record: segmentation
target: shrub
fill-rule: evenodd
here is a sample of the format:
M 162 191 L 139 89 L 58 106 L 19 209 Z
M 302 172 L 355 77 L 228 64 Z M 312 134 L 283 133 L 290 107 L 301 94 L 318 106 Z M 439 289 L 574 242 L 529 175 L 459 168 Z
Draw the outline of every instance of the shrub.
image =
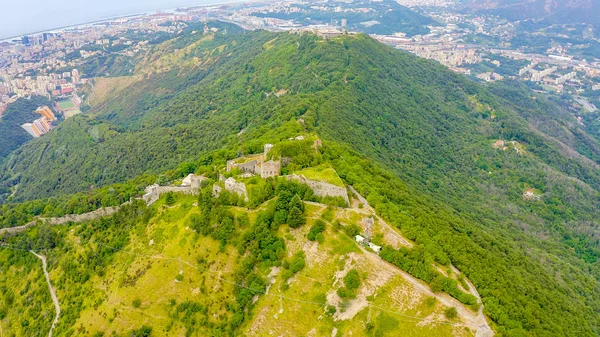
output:
M 144 325 L 141 328 L 131 331 L 130 336 L 133 337 L 147 337 L 151 336 L 152 328 Z
M 451 307 L 447 309 L 446 309 L 444 313 L 445 317 L 449 319 L 453 319 L 457 317 L 458 315 L 457 309 L 455 307 Z
M 175 204 L 176 200 L 175 194 L 171 191 L 169 191 L 166 195 L 165 201 L 167 205 L 171 205 Z
M 357 270 L 352 268 L 344 278 L 344 282 L 347 288 L 351 290 L 357 290 L 360 285 L 360 277 Z
M 315 223 L 310 229 L 308 234 L 307 235 L 308 240 L 313 241 L 317 240 L 318 235 L 321 234 L 321 238 L 323 238 L 323 236 L 321 233 L 325 230 L 325 223 L 324 221 L 319 219 Z M 321 242 L 323 240 L 318 240 L 319 241 Z
M 359 226 L 355 224 L 351 224 L 344 227 L 344 231 L 347 235 L 351 237 L 355 237 L 356 235 L 360 234 L 360 228 Z

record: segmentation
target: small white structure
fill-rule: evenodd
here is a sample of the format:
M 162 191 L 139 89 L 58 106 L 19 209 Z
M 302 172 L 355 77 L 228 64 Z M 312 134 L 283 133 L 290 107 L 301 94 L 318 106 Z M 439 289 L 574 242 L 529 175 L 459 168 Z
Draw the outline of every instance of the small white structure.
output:
M 191 186 L 192 182 L 192 178 L 193 174 L 189 174 L 189 175 L 185 177 L 182 181 L 181 186 Z
M 182 181 L 181 186 L 185 187 L 200 188 L 200 187 L 202 180 L 206 179 L 205 177 L 199 176 L 192 174 L 188 174 Z
M 368 243 L 370 244 L 368 244 L 371 249 L 377 253 L 379 253 L 380 252 L 382 247 L 376 245 L 371 242 Z
M 364 237 L 360 235 L 356 235 L 355 238 L 356 242 L 360 243 L 358 244 L 364 244 L 362 243 L 366 240 L 365 239 Z
M 212 191 L 213 197 L 217 197 L 218 198 L 220 196 L 222 189 L 219 185 L 215 184 L 214 183 Z
M 265 144 L 264 147 L 264 153 L 263 151 L 264 156 L 264 160 L 267 160 L 267 156 L 269 152 L 274 146 L 273 144 Z

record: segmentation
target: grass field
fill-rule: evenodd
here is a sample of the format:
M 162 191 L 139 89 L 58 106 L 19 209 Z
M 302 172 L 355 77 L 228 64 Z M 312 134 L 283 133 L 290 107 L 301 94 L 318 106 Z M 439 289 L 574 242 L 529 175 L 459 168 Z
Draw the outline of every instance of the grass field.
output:
M 80 256 L 80 244 L 85 243 L 76 233 L 81 224 L 55 227 L 65 236 L 71 247 L 60 254 L 52 254 L 50 275 L 62 307 L 57 336 L 65 335 L 64 321 L 70 316 L 74 325 L 65 334 L 123 336 L 144 325 L 152 327 L 152 336 L 208 336 L 212 331 L 205 326 L 232 317 L 225 307 L 233 301 L 236 287 L 233 276 L 241 260 L 236 245 L 241 236 L 233 236 L 231 242 L 222 251 L 218 241 L 197 234 L 189 228 L 189 216 L 200 213 L 196 197 L 176 194 L 177 204 L 166 206 L 164 197 L 151 206 L 157 211 L 149 221 L 131 228 L 129 242 L 114 257 L 101 275 L 92 275 L 88 281 L 66 286 L 65 269 L 74 267 L 68 260 L 86 261 L 90 257 Z M 304 252 L 306 266 L 286 281 L 281 276 L 281 267 L 256 266 L 257 273 L 271 284 L 267 294 L 256 297 L 256 305 L 240 332 L 247 336 L 283 335 L 288 336 L 472 336 L 465 328 L 446 322 L 443 312 L 447 307 L 429 297 L 402 277 L 396 268 L 381 261 L 378 256 L 361 250 L 354 240 L 332 225 L 334 220 L 339 219 L 345 224 L 358 222 L 364 215 L 362 210 L 337 209 L 317 204 L 305 204 L 307 223 L 296 230 L 282 224 L 276 236 L 284 238 L 288 261 L 295 253 Z M 12 278 L 29 291 L 15 294 L 15 303 L 19 303 L 2 322 L 2 327 L 22 335 L 44 335 L 49 327 L 39 327 L 40 334 L 24 330 L 19 321 L 32 313 L 27 306 L 36 305 L 46 317 L 54 313 L 38 260 L 26 251 L 22 257 L 33 262 L 28 269 L 10 267 L 0 278 Z M 352 268 L 359 271 L 361 284 L 354 299 L 341 299 L 336 292 L 344 283 L 343 278 Z M 321 242 L 307 240 L 307 233 L 319 217 L 328 221 Z M 256 221 L 258 213 L 272 206 L 274 200 L 253 211 L 236 206 L 228 209 L 237 216 L 247 212 L 251 222 Z M 209 314 L 205 316 L 180 308 L 191 303 L 204 307 Z M 7 299 L 0 293 L 1 304 Z M 315 172 L 327 172 L 327 167 Z
M 328 165 L 319 165 L 321 166 L 312 167 L 301 170 L 295 173 L 300 175 L 304 175 L 307 179 L 323 181 L 329 183 L 342 187 L 344 187 L 344 184 L 340 177 L 337 174 L 335 170 Z
M 63 110 L 75 108 L 75 104 L 70 100 L 65 100 L 57 102 L 59 110 Z
M 263 296 L 259 299 L 252 322 L 246 327 L 245 334 L 249 336 L 264 336 L 268 335 L 281 336 L 372 336 L 375 328 L 385 336 L 472 336 L 469 332 L 463 328 L 436 322 L 445 321 L 444 314 L 445 307 L 438 302 L 433 301 L 421 293 L 399 275 L 387 269 L 383 269 L 358 248 L 355 242 L 341 231 L 336 231 L 328 225 L 322 243 L 307 241 L 306 236 L 311 226 L 324 210 L 312 205 L 307 205 L 308 223 L 299 229 L 290 229 L 286 226 L 280 228 L 279 237 L 285 237 L 289 256 L 303 250 L 306 256 L 306 267 L 290 279 L 288 289 L 282 289 L 283 279 L 279 276 L 271 287 L 268 296 Z M 353 267 L 360 271 L 362 285 L 355 300 L 340 300 L 335 291 L 341 286 L 343 276 Z M 336 314 L 327 311 L 328 305 L 337 302 Z M 265 277 L 269 271 L 264 271 Z

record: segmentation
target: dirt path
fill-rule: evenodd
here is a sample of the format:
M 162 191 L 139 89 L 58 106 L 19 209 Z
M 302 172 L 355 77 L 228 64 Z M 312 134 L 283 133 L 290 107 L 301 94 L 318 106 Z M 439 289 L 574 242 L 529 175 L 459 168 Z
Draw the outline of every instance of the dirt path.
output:
M 368 251 L 359 245 L 360 248 L 363 252 L 371 261 L 373 263 L 381 267 L 382 270 L 392 270 L 401 276 L 414 287 L 424 294 L 434 297 L 441 303 L 446 306 L 456 308 L 459 316 L 462 320 L 465 326 L 474 331 L 476 331 L 476 337 L 489 337 L 494 336 L 494 334 L 482 312 L 483 305 L 477 313 L 474 312 L 457 300 L 445 293 L 435 293 L 431 291 L 430 287 L 411 275 L 405 272 L 394 265 L 382 259 L 375 253 Z
M 33 250 L 30 250 L 31 253 L 37 257 L 42 260 L 42 265 L 45 276 L 55 308 L 56 314 L 49 332 L 48 337 L 52 337 L 52 333 L 55 326 L 58 322 L 59 317 L 61 310 L 59 302 L 54 289 L 51 283 L 49 274 L 47 271 L 47 262 L 45 256 L 36 254 Z
M 390 236 L 389 240 L 390 239 L 402 245 L 410 248 L 413 247 L 413 244 L 396 231 L 379 216 L 377 215 L 375 211 L 370 205 L 367 200 L 358 193 L 352 186 L 347 186 L 351 191 L 363 205 L 363 210 L 366 209 L 370 213 L 378 220 L 382 227 L 384 227 L 387 231 L 386 235 Z
M 460 316 L 468 327 L 476 332 L 476 337 L 490 337 L 495 335 L 492 329 L 491 329 L 483 312 L 483 305 L 480 297 L 475 287 L 469 280 L 465 279 L 471 289 L 471 293 L 475 296 L 481 305 L 477 313 L 475 313 L 469 309 L 459 301 L 444 293 L 433 293 L 428 286 L 416 278 L 393 265 L 382 259 L 376 254 L 365 249 L 359 245 L 361 249 L 373 262 L 381 266 L 382 269 L 392 267 L 397 270 L 402 277 L 416 288 L 427 294 L 436 298 L 442 303 L 447 306 L 451 306 L 456 308 Z M 394 235 L 401 238 L 404 245 L 411 247 L 413 245 L 398 233 L 380 217 L 376 213 L 365 198 L 360 195 L 352 186 L 347 186 L 363 205 L 367 209 L 371 212 L 388 231 L 393 231 Z M 460 273 L 454 266 L 450 266 L 457 272 Z

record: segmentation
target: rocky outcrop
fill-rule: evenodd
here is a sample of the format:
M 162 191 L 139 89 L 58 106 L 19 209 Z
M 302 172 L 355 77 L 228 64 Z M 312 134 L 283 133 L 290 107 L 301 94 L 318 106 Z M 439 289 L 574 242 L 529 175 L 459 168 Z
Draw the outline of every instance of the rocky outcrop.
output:
M 349 199 L 348 194 L 346 188 L 325 182 L 308 179 L 302 175 L 291 174 L 287 176 L 288 179 L 297 181 L 301 183 L 309 186 L 314 192 L 316 196 L 323 197 L 341 197 L 345 200 L 346 204 L 349 204 Z

